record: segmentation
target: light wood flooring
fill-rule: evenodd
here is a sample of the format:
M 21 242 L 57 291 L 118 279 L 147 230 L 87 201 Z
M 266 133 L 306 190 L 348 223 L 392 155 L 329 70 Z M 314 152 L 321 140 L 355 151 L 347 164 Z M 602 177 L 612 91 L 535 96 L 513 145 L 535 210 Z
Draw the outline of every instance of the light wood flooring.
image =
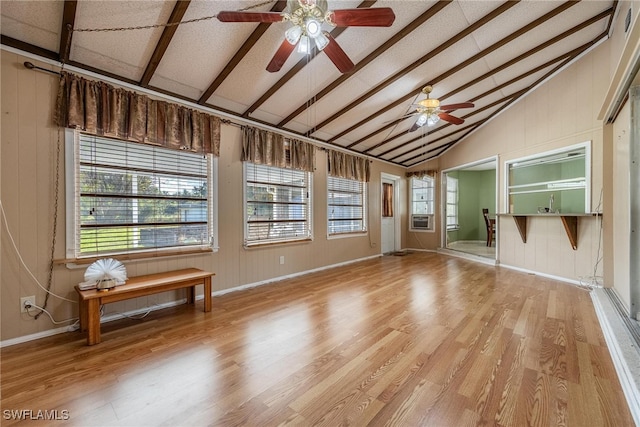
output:
M 492 259 L 492 260 L 496 260 L 496 250 L 495 243 L 491 246 L 487 247 L 486 242 L 482 241 L 456 241 L 448 244 L 446 248 L 452 250 Z
M 211 313 L 203 313 L 199 304 L 155 311 L 142 321 L 128 319 L 103 325 L 103 343 L 89 348 L 82 333 L 73 332 L 1 349 L 1 410 L 68 410 L 69 421 L 27 422 L 23 425 L 126 426 L 160 425 L 175 426 L 276 426 L 280 425 L 427 426 L 499 425 L 504 426 L 627 426 L 634 425 L 587 291 L 548 279 L 439 254 L 414 252 L 405 256 L 387 256 L 214 298 Z M 3 418 L 2 426 L 20 424 Z

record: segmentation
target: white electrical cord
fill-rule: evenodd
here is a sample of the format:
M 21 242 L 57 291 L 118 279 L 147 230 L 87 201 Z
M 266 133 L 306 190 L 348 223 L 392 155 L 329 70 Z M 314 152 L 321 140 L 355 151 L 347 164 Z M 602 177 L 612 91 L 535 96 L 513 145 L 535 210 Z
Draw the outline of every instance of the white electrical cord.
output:
M 597 275 L 598 267 L 603 258 L 601 253 L 602 247 L 603 225 L 601 216 L 597 216 L 596 221 L 599 220 L 598 235 L 598 243 L 595 262 L 592 276 L 584 277 L 579 277 L 580 286 L 584 287 L 590 290 L 592 290 L 605 287 L 602 283 L 604 279 L 603 277 Z M 595 211 L 597 214 L 601 213 L 603 194 L 602 188 L 601 191 L 599 201 Z
M 57 325 L 69 322 L 74 321 L 74 325 L 79 322 L 79 318 L 72 318 L 60 321 L 58 321 L 54 320 L 53 316 L 45 309 L 34 304 L 28 304 L 30 305 L 25 304 L 25 308 L 27 313 L 30 317 L 35 317 L 33 316 L 32 316 L 29 309 L 32 308 L 32 307 L 41 311 L 48 315 L 52 323 Z
M 148 310 L 144 313 L 140 315 L 134 315 L 136 316 L 126 314 L 118 311 L 114 312 L 114 313 L 129 319 L 136 320 L 140 320 L 148 316 L 153 310 L 153 308 L 148 308 Z
M 53 296 L 62 300 L 77 304 L 77 301 L 66 298 L 56 294 L 46 289 L 38 280 L 28 267 L 20 254 L 14 239 L 9 229 L 7 221 L 5 212 L 1 200 L 0 201 L 0 212 L 3 219 L 3 223 L 12 245 L 15 252 L 20 262 L 26 271 L 36 284 L 46 292 Z

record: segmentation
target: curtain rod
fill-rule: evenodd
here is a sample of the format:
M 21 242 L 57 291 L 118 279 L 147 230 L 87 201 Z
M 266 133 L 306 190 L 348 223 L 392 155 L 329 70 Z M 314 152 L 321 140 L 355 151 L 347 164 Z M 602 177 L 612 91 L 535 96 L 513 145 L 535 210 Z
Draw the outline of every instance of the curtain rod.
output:
M 325 150 L 333 150 L 360 157 L 367 158 L 370 162 L 377 161 L 397 167 L 408 169 L 408 167 L 391 162 L 387 160 L 374 157 L 341 147 L 332 145 L 326 142 L 300 135 L 268 125 L 255 122 L 249 119 L 239 118 L 231 114 L 227 113 L 189 101 L 157 92 L 151 89 L 141 87 L 90 71 L 77 67 L 67 65 L 66 67 L 69 71 L 94 78 L 126 88 L 155 96 L 220 116 L 221 120 L 229 121 L 225 124 L 241 127 L 247 125 L 278 133 L 287 136 L 305 141 Z M 0 45 L 1 49 L 19 54 L 23 56 L 31 57 L 37 60 L 56 66 L 63 65 L 57 61 L 4 45 Z M 61 75 L 61 73 L 37 66 L 25 60 L 24 65 L 26 68 L 43 71 L 57 75 Z M 240 119 L 240 122 L 234 121 Z
M 23 64 L 26 68 L 31 69 L 39 70 L 53 74 L 60 76 L 61 74 L 62 73 L 58 72 L 41 67 L 37 66 L 32 63 L 28 61 L 25 61 Z

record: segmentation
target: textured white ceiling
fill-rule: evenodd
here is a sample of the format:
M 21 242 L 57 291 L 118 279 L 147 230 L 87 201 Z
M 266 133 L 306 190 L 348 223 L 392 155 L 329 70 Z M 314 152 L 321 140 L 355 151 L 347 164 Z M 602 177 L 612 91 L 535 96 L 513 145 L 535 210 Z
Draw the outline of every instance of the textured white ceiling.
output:
M 506 44 L 472 61 L 476 55 L 564 4 L 559 1 L 452 1 L 414 31 L 403 31 L 404 27 L 429 10 L 438 6 L 437 1 L 379 0 L 372 7 L 391 7 L 397 17 L 391 27 L 348 27 L 335 39 L 356 65 L 400 34 L 394 44 L 356 72 L 342 76 L 323 51 L 313 59 L 294 52 L 278 73 L 268 73 L 265 68 L 282 42 L 285 30 L 292 25 L 287 22 L 272 23 L 204 103 L 208 106 L 255 120 L 257 125 L 266 124 L 304 135 L 314 127 L 313 137 L 345 148 L 353 144 L 352 150 L 407 165 L 413 164 L 417 154 L 457 141 L 497 113 L 504 104 L 488 106 L 518 91 L 527 91 L 556 67 L 556 63 L 499 89 L 499 85 L 526 74 L 548 61 L 585 44 L 596 41 L 609 25 L 609 16 L 533 54 L 532 50 L 615 5 L 614 1 L 582 1 Z M 172 1 L 79 0 L 76 7 L 70 57 L 71 64 L 135 82 L 140 82 L 176 3 Z M 236 0 L 191 0 L 182 21 L 211 18 L 178 26 L 149 82 L 150 87 L 197 103 L 259 24 L 242 22 L 220 23 L 214 16 L 220 11 L 250 8 L 254 11 L 269 11 L 276 2 L 258 6 L 258 1 Z M 3 43 L 55 58 L 60 48 L 64 5 L 63 0 L 12 0 L 0 2 Z M 464 125 L 452 125 L 408 132 L 416 117 L 395 121 L 415 108 L 412 104 L 425 96 L 418 91 L 427 84 L 433 84 L 432 96 L 447 104 L 473 100 L 476 107 L 452 112 L 459 117 L 466 117 Z M 444 49 L 440 48 L 486 16 L 504 5 L 514 6 Z M 136 26 L 158 25 L 154 28 L 122 31 L 82 32 L 76 30 Z M 329 9 L 356 8 L 360 0 L 329 1 Z M 320 98 L 315 97 L 337 81 L 343 81 Z M 310 100 L 312 105 L 293 117 L 288 117 Z M 568 101 L 558 100 L 562 108 L 576 108 Z M 297 73 L 288 73 L 299 62 L 303 65 Z M 337 113 L 342 113 L 321 127 L 317 126 Z M 503 68 L 521 54 L 524 59 Z M 343 135 L 337 136 L 357 124 L 356 128 Z

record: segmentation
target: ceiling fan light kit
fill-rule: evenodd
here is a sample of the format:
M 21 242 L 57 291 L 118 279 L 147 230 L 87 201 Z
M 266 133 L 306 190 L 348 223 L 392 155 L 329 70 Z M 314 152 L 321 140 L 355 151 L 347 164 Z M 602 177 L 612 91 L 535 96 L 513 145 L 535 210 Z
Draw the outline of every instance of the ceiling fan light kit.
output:
M 288 42 L 292 45 L 296 45 L 300 39 L 302 35 L 302 28 L 298 26 L 294 26 L 289 28 L 289 29 L 285 31 L 285 37 Z
M 432 85 L 427 85 L 421 91 L 428 97 L 415 104 L 416 114 L 418 114 L 418 118 L 414 124 L 408 131 L 412 132 L 425 125 L 425 124 L 429 127 L 433 126 L 441 120 L 447 121 L 452 124 L 462 124 L 464 120 L 447 113 L 446 111 L 449 111 L 462 108 L 473 108 L 475 104 L 468 102 L 455 104 L 441 105 L 439 100 L 435 98 L 430 98 L 430 94 L 432 91 Z
M 363 26 L 391 26 L 396 18 L 391 8 L 367 8 L 328 10 L 328 4 L 326 0 L 288 0 L 288 13 L 268 12 L 220 11 L 217 15 L 218 20 L 222 22 L 254 22 L 271 23 L 285 21 L 289 21 L 294 25 L 285 31 L 285 40 L 290 46 L 281 45 L 266 68 L 270 72 L 276 72 L 280 70 L 297 44 L 297 53 L 308 54 L 312 51 L 311 39 L 318 51 L 324 51 L 337 68 L 343 73 L 349 72 L 355 65 L 329 33 L 323 31 L 322 27 L 324 23 L 334 27 Z
M 434 113 L 430 114 L 424 113 L 420 115 L 419 116 L 416 122 L 416 125 L 421 126 L 425 125 L 425 124 L 429 127 L 433 126 L 438 123 L 440 119 L 438 115 Z
M 309 37 L 305 35 L 302 35 L 299 40 L 298 45 L 297 52 L 303 54 L 307 54 L 311 52 L 311 48 L 310 41 Z

